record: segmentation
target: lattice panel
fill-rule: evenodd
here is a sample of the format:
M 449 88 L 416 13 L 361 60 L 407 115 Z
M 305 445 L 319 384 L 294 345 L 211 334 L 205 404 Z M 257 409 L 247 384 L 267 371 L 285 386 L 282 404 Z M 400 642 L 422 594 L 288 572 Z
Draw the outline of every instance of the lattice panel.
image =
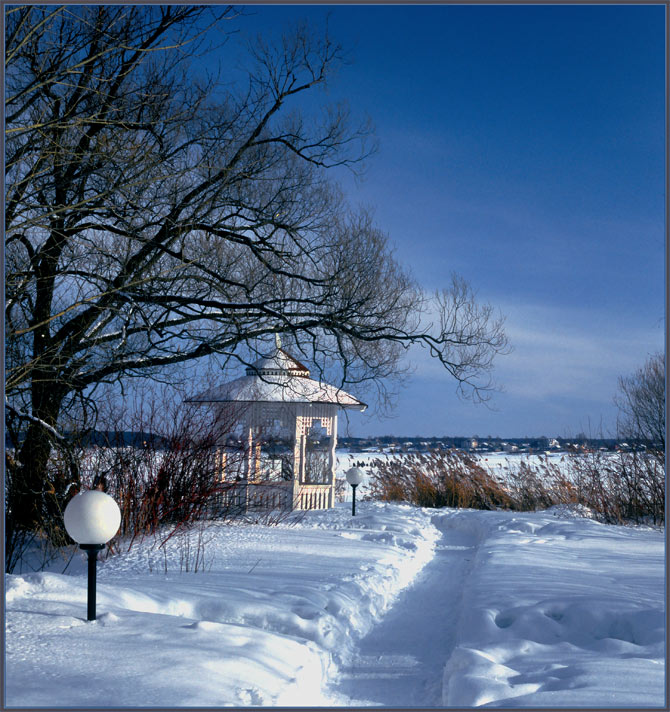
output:
M 288 426 L 292 421 L 293 416 L 295 412 L 295 408 L 289 405 L 277 404 L 255 403 L 247 406 L 244 410 L 244 418 L 249 426 L 258 427 L 277 420 L 281 420 L 284 425 Z
M 319 422 L 321 426 L 325 431 L 328 436 L 331 436 L 333 432 L 334 418 L 329 416 L 325 417 L 320 417 L 298 416 L 297 420 L 298 422 L 297 428 L 298 434 L 305 436 L 308 435 L 314 422 Z

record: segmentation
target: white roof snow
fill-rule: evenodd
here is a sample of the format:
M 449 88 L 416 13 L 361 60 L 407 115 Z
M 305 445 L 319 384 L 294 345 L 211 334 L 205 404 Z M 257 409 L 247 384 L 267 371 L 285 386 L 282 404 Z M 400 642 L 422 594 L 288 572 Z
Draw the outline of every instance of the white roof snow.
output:
M 348 393 L 334 386 L 309 378 L 310 372 L 306 367 L 284 351 L 278 348 L 273 354 L 261 358 L 246 370 L 247 375 L 223 384 L 191 398 L 187 402 L 201 403 L 212 402 L 261 402 L 284 403 L 313 403 L 334 404 L 340 407 L 365 411 L 367 405 Z

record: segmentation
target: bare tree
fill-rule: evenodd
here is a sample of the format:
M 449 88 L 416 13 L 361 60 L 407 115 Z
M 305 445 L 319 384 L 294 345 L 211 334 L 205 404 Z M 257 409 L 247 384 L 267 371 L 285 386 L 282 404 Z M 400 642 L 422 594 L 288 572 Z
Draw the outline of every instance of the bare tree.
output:
M 473 399 L 486 399 L 493 356 L 507 348 L 501 317 L 477 302 L 466 284 L 456 279 L 440 296 L 427 295 L 393 258 L 387 240 L 367 214 L 349 208 L 327 170 L 341 165 L 354 169 L 374 148 L 368 124 L 355 125 L 346 107 L 299 100 L 325 85 L 342 60 L 342 50 L 329 38 L 298 27 L 274 45 L 260 39 L 249 48 L 243 77 L 222 67 L 227 82 L 201 78 L 188 64 L 210 36 L 224 37 L 233 10 L 221 7 L 84 5 L 6 7 L 6 189 L 5 200 L 7 397 L 22 442 L 11 464 L 16 473 L 10 505 L 17 521 L 39 524 L 49 506 L 47 492 L 62 498 L 64 489 L 50 481 L 47 464 L 65 415 L 95 423 L 95 388 L 137 376 L 160 378 L 168 367 L 206 357 L 246 360 L 275 334 L 323 371 L 337 367 L 341 384 L 373 384 L 383 396 L 385 379 L 398 372 L 405 349 L 423 344 Z
M 632 375 L 619 378 L 619 392 L 615 398 L 615 402 L 619 409 L 618 429 L 623 437 L 645 441 L 652 444 L 661 450 L 665 449 L 665 432 L 666 428 L 665 411 L 665 354 L 657 353 L 649 357 L 643 366 Z

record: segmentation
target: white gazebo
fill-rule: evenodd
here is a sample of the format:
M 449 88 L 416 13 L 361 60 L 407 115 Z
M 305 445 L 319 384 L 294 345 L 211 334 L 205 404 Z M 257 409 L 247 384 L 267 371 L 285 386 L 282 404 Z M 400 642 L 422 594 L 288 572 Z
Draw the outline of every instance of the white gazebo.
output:
M 228 425 L 226 434 L 217 447 L 217 472 L 222 482 L 227 484 L 220 503 L 225 507 L 232 505 L 245 509 L 326 509 L 334 505 L 337 426 L 338 408 L 345 408 L 363 411 L 368 406 L 353 396 L 336 387 L 311 379 L 307 368 L 281 348 L 281 342 L 278 336 L 275 350 L 246 369 L 246 375 L 209 390 L 188 400 L 191 403 L 208 404 L 217 409 L 219 418 Z

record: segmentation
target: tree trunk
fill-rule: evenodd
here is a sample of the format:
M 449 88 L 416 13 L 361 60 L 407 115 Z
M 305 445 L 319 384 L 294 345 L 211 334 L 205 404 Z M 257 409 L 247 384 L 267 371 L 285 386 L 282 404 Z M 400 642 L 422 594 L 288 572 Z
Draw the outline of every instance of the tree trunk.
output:
M 63 397 L 61 389 L 55 388 L 52 381 L 48 386 L 33 384 L 33 402 L 39 406 L 33 411 L 33 416 L 43 423 L 32 421 L 27 429 L 25 439 L 21 445 L 8 494 L 10 515 L 14 528 L 46 533 L 52 540 L 62 529 L 62 511 L 69 483 L 78 483 L 78 473 L 69 465 L 58 470 L 49 466 L 53 447 L 68 447 L 63 443 L 57 443 L 45 425 L 55 428 Z

